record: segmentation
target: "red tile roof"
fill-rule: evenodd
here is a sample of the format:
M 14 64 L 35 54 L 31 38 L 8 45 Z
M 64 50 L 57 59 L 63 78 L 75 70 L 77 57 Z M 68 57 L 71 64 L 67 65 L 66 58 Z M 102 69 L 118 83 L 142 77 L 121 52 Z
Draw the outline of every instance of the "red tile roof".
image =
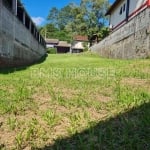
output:
M 74 38 L 75 41 L 89 41 L 87 36 L 76 35 Z

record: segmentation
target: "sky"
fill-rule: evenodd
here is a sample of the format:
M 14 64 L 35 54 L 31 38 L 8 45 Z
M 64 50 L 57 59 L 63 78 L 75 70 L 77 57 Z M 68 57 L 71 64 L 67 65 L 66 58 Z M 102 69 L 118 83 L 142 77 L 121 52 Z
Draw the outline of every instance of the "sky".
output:
M 40 26 L 46 23 L 46 19 L 49 13 L 49 10 L 53 7 L 57 7 L 59 9 L 63 7 L 72 2 L 78 4 L 80 3 L 80 0 L 44 0 L 44 3 L 43 0 L 22 0 L 22 2 L 29 15 L 30 15 L 32 19 L 36 25 Z M 113 0 L 109 0 L 111 3 L 115 1 Z

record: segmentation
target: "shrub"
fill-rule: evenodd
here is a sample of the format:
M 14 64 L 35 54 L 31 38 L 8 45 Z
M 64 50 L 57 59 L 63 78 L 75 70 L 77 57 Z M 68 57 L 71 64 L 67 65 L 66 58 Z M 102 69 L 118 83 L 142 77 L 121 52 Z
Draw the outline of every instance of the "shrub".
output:
M 50 54 L 56 54 L 57 52 L 56 48 L 47 48 L 47 53 Z

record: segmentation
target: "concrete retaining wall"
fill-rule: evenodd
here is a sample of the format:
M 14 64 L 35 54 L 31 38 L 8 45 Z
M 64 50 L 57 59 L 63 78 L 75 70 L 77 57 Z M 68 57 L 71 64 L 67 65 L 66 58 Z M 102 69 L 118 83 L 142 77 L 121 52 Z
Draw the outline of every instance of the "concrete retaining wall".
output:
M 45 47 L 31 34 L 30 30 L 26 28 L 20 20 L 8 9 L 4 6 L 2 5 L 2 1 L 0 0 L 0 67 L 13 66 L 20 66 L 30 64 L 35 62 L 40 59 L 40 58 L 46 54 Z
M 145 58 L 150 57 L 150 9 L 148 8 L 138 14 L 138 15 L 128 22 L 123 26 L 116 31 L 115 31 L 103 40 L 97 44 L 91 47 L 91 51 L 99 53 L 101 56 L 111 58 L 120 58 L 124 59 L 139 58 Z

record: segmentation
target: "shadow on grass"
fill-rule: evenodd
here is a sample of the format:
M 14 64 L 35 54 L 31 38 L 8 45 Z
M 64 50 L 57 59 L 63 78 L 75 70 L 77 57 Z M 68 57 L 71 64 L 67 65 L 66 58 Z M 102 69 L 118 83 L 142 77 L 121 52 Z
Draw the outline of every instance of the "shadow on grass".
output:
M 117 116 L 104 121 L 101 121 L 97 124 L 91 124 L 91 127 L 81 133 L 77 133 L 74 135 L 70 137 L 57 139 L 54 144 L 55 145 L 49 145 L 42 148 L 34 148 L 32 149 L 41 150 L 143 150 L 149 150 L 150 148 L 150 103 L 146 103 L 141 106 L 137 108 L 133 108 L 133 109 L 125 113 L 120 114 Z
M 42 57 L 41 58 L 41 59 L 34 63 L 26 65 L 14 67 L 4 67 L 6 68 L 0 67 L 0 74 L 7 74 L 12 73 L 17 71 L 21 71 L 24 70 L 33 65 L 43 63 L 46 59 L 48 55 L 47 54 Z

